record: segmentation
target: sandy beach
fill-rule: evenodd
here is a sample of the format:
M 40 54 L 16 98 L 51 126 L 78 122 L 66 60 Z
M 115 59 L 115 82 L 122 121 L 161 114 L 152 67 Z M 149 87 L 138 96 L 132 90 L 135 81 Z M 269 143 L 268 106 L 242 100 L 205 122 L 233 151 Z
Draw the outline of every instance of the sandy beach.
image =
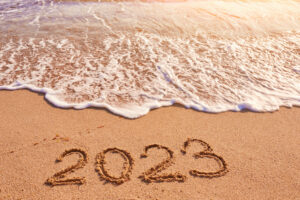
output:
M 0 200 L 206 200 L 300 200 L 300 0 L 209 0 L 21 0 L 0 0 L 0 186 Z
M 55 108 L 47 103 L 43 96 L 26 90 L 17 91 L 0 91 L 0 133 L 0 200 L 33 199 L 65 199 L 134 200 L 154 200 L 245 199 L 290 199 L 300 199 L 299 147 L 300 139 L 300 108 L 283 108 L 273 113 L 233 112 L 228 112 L 217 114 L 198 112 L 178 106 L 160 108 L 152 111 L 146 116 L 133 120 L 129 120 L 112 114 L 103 109 L 89 109 L 79 110 Z M 108 148 L 118 148 L 129 153 L 133 160 L 132 173 L 127 176 L 131 179 L 117 185 L 102 179 L 96 170 L 96 155 Z M 151 148 L 146 159 L 139 156 L 144 152 L 144 147 L 152 144 L 161 145 L 172 151 L 174 158 L 174 164 L 156 175 L 177 173 L 187 178 L 183 181 L 160 182 L 147 183 L 139 178 L 145 171 L 163 161 L 167 156 L 166 149 Z M 79 157 L 75 154 L 67 156 L 60 162 L 54 162 L 64 151 L 74 148 L 85 151 L 88 158 L 85 166 L 67 175 L 65 179 L 76 177 L 84 178 L 86 183 L 79 185 L 72 185 L 50 186 L 45 184 L 46 180 L 58 172 L 76 163 Z M 187 138 L 199 139 L 207 143 L 212 149 L 211 153 L 220 157 L 226 162 L 228 172 L 213 178 L 191 176 L 189 170 L 196 170 L 200 172 L 215 172 L 222 168 L 216 159 L 206 157 L 197 159 L 193 158 L 193 153 L 203 151 L 206 145 L 195 142 L 188 147 L 186 155 L 179 152 Z M 124 158 L 119 154 L 114 154 L 107 152 L 104 167 L 111 176 L 119 177 L 123 169 Z

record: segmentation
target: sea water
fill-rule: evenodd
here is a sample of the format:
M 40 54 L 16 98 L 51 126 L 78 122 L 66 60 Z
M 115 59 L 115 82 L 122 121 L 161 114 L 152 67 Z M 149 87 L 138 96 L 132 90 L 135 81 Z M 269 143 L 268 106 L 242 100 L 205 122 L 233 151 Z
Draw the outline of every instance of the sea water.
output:
M 245 109 L 258 112 L 276 111 L 281 106 L 300 106 L 300 2 L 291 0 L 250 1 L 240 0 L 196 0 L 177 2 L 162 2 L 154 1 L 142 2 L 132 1 L 128 2 L 98 1 L 91 2 L 40 0 L 0 0 L 0 90 L 14 90 L 24 88 L 45 94 L 45 98 L 53 105 L 64 108 L 72 107 L 76 109 L 83 109 L 89 107 L 104 107 L 116 114 L 129 118 L 136 118 L 146 114 L 152 109 L 177 103 L 196 110 L 208 112 L 240 111 Z

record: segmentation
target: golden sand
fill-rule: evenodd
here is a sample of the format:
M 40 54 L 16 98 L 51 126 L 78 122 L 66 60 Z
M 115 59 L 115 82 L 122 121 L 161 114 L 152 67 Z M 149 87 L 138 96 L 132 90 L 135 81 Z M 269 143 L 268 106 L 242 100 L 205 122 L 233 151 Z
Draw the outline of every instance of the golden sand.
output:
M 0 200 L 28 199 L 37 200 L 69 199 L 126 200 L 150 200 L 249 199 L 283 199 L 294 200 L 299 199 L 300 131 L 300 108 L 282 108 L 274 113 L 228 112 L 216 114 L 203 113 L 177 106 L 161 108 L 152 111 L 142 118 L 130 120 L 111 114 L 105 110 L 92 108 L 83 110 L 63 109 L 56 108 L 48 104 L 41 95 L 24 90 L 18 91 L 0 91 Z M 54 163 L 57 158 L 60 162 Z

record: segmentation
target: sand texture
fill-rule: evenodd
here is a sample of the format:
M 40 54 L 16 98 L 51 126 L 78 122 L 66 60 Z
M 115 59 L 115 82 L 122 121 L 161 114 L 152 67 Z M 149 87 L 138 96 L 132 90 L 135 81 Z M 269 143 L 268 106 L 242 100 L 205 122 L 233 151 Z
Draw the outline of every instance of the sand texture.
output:
M 178 106 L 155 109 L 141 119 L 129 120 L 112 114 L 103 109 L 89 109 L 79 110 L 55 108 L 47 103 L 43 96 L 26 90 L 0 92 L 0 200 L 28 199 L 33 200 L 69 200 L 73 199 L 104 200 L 225 200 L 233 199 L 286 200 L 300 199 L 300 108 L 283 108 L 273 113 L 231 112 L 212 114 L 198 112 Z

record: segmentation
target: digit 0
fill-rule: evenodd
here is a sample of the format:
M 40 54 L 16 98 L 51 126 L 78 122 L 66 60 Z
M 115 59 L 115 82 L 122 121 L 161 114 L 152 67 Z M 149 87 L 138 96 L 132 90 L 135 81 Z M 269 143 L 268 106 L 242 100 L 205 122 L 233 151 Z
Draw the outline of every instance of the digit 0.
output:
M 102 152 L 97 154 L 96 159 L 96 169 L 101 179 L 105 180 L 111 183 L 118 185 L 130 180 L 130 176 L 134 162 L 129 152 L 116 148 L 108 148 Z M 115 177 L 110 175 L 108 171 L 105 169 L 104 164 L 106 163 L 105 160 L 105 156 L 108 152 L 120 154 L 125 161 L 123 165 L 123 170 L 120 177 Z

